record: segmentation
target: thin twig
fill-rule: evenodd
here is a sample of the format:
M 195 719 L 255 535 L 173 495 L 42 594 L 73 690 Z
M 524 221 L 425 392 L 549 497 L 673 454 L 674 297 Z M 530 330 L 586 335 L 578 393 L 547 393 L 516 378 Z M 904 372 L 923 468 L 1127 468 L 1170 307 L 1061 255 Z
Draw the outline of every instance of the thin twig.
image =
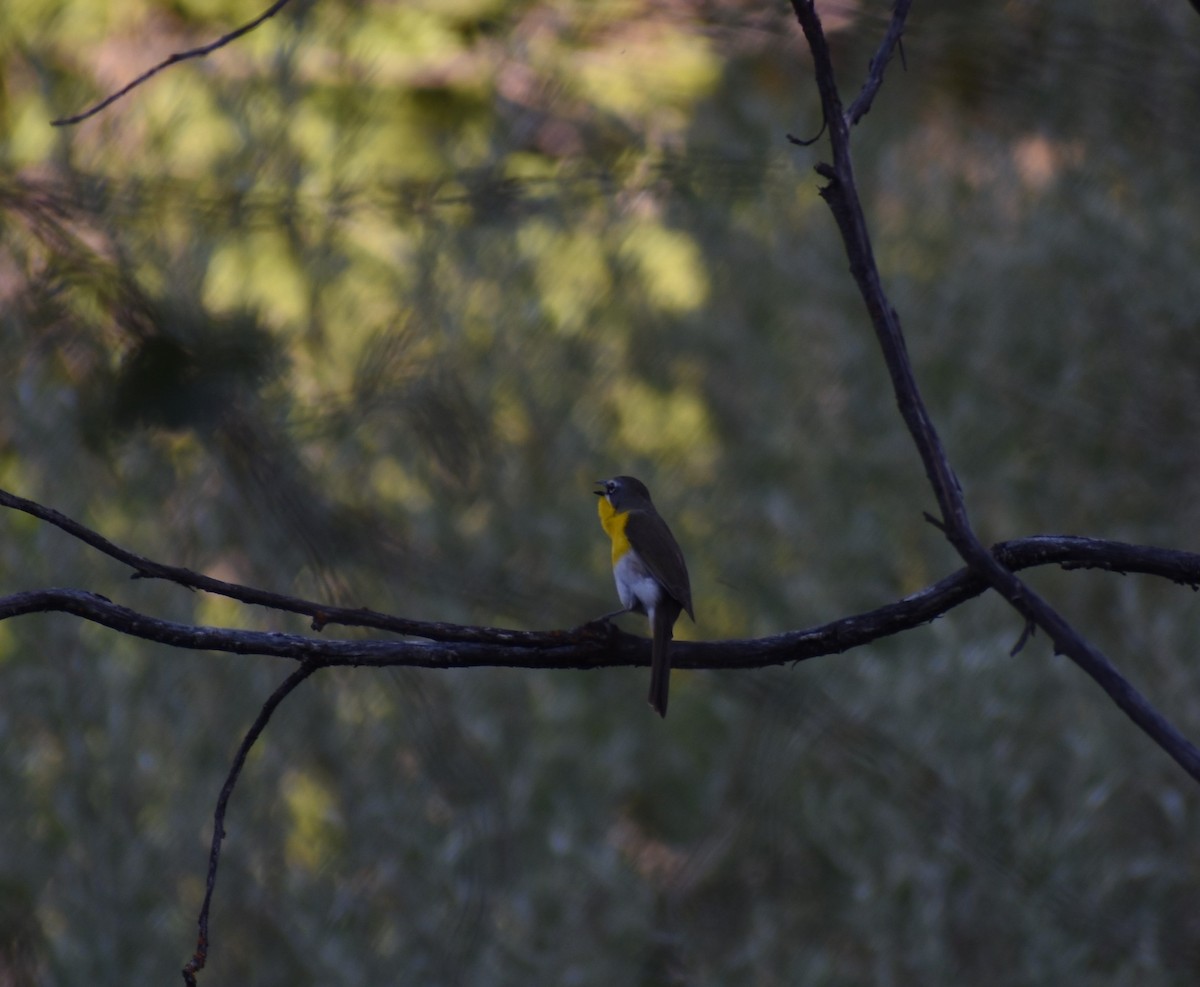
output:
M 837 220 L 854 277 L 866 306 L 890 375 L 897 405 L 918 451 L 941 510 L 946 536 L 969 568 L 1008 601 L 1027 620 L 1046 630 L 1056 651 L 1066 655 L 1099 684 L 1112 700 L 1194 779 L 1200 783 L 1200 750 L 1158 711 L 1106 658 L 1036 593 L 1012 573 L 980 541 L 972 527 L 960 485 L 918 388 L 899 319 L 884 291 L 855 182 L 850 151 L 850 122 L 844 115 L 828 46 L 813 0 L 792 0 L 792 5 L 813 56 L 815 75 L 829 129 L 834 164 L 817 164 L 816 171 L 828 181 L 820 191 Z
M 402 618 L 363 608 L 348 608 L 326 605 L 209 577 L 184 568 L 157 562 L 116 545 L 97 532 L 52 508 L 0 489 L 0 505 L 24 512 L 51 524 L 134 570 L 134 578 L 151 578 L 167 580 L 188 588 L 223 596 L 240 602 L 311 617 L 314 631 L 335 624 L 375 629 L 432 640 L 485 642 L 506 645 L 522 644 L 536 646 L 533 636 L 525 632 L 501 628 L 477 627 Z
M 257 17 L 210 43 L 173 54 L 140 75 L 123 87 L 81 113 L 68 117 L 51 120 L 51 126 L 59 127 L 77 124 L 99 113 L 160 72 L 177 63 L 206 56 L 245 35 L 278 13 L 291 0 L 277 0 L 269 8 Z
M 264 703 L 258 715 L 239 746 L 217 801 L 206 882 L 206 889 L 199 915 L 197 948 L 192 958 L 181 971 L 187 987 L 196 987 L 195 974 L 205 966 L 209 943 L 208 928 L 210 907 L 214 891 L 222 844 L 225 835 L 224 822 L 227 806 L 249 752 L 265 728 L 275 710 L 286 697 L 305 680 L 323 666 L 316 662 L 306 662 L 292 672 L 272 693 Z
M 799 138 L 789 132 L 786 135 L 787 140 L 795 146 L 806 147 L 813 145 L 824 135 L 827 124 L 823 119 L 822 125 L 817 134 L 810 138 Z
M 868 76 L 859 94 L 853 102 L 847 112 L 848 121 L 851 126 L 855 125 L 869 112 L 874 99 L 882 85 L 886 67 L 895 51 L 899 51 L 903 64 L 904 60 L 902 42 L 905 24 L 912 0 L 896 0 L 890 25 L 869 65 Z

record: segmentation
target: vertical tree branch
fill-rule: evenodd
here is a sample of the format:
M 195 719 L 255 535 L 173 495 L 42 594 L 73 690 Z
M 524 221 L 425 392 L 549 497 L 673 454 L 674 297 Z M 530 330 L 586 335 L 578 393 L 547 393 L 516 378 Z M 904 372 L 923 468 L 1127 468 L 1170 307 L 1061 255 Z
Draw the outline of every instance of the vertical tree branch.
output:
M 855 180 L 850 151 L 850 120 L 843 112 L 830 53 L 813 0 L 792 0 L 792 5 L 813 56 L 816 79 L 828 127 L 834 164 L 819 164 L 816 169 L 827 181 L 820 194 L 830 206 L 842 236 L 852 272 L 862 295 L 887 366 L 898 408 L 917 448 L 940 509 L 944 533 L 969 568 L 983 578 L 1029 622 L 1047 631 L 1057 653 L 1065 654 L 1097 682 L 1116 704 L 1194 778 L 1200 782 L 1200 751 L 1125 679 L 1104 655 L 1070 626 L 1050 605 L 998 561 L 979 540 L 970 523 L 963 491 L 920 394 L 898 316 L 883 289 Z M 889 33 L 899 35 L 904 23 L 899 4 Z

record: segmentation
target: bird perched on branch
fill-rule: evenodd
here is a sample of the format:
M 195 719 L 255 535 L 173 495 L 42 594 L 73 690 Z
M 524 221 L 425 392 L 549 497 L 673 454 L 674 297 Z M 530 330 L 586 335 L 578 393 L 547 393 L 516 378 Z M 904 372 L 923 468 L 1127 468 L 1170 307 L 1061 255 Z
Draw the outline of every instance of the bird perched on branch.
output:
M 647 486 L 632 476 L 618 476 L 597 482 L 598 507 L 601 524 L 611 540 L 613 575 L 623 609 L 600 619 L 607 619 L 628 612 L 645 614 L 650 622 L 652 634 L 652 666 L 648 703 L 664 718 L 667 710 L 670 666 L 670 647 L 674 626 L 681 612 L 685 610 L 694 622 L 689 576 L 681 549 L 666 523 L 654 508 Z

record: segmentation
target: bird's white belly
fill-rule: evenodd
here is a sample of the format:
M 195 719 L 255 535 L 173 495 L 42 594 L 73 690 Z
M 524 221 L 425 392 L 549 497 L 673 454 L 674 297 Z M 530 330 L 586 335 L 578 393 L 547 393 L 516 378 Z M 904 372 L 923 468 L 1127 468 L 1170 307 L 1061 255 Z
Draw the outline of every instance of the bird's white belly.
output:
M 631 549 L 618 562 L 614 568 L 614 578 L 622 606 L 634 611 L 648 613 L 658 605 L 662 595 L 662 588 L 655 578 L 651 575 L 635 551 Z

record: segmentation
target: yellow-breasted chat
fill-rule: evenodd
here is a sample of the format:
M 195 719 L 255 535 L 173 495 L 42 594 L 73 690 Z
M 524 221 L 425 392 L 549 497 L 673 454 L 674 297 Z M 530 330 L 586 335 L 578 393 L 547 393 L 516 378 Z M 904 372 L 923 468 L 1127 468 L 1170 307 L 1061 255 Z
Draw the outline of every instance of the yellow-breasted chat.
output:
M 648 702 L 664 718 L 667 712 L 670 666 L 670 647 L 674 625 L 683 610 L 694 620 L 689 577 L 681 549 L 666 523 L 655 509 L 648 490 L 642 482 L 632 476 L 619 476 L 597 482 L 598 507 L 601 524 L 611 540 L 613 573 L 622 609 L 606 616 L 604 620 L 630 611 L 648 616 L 652 633 L 652 667 Z

